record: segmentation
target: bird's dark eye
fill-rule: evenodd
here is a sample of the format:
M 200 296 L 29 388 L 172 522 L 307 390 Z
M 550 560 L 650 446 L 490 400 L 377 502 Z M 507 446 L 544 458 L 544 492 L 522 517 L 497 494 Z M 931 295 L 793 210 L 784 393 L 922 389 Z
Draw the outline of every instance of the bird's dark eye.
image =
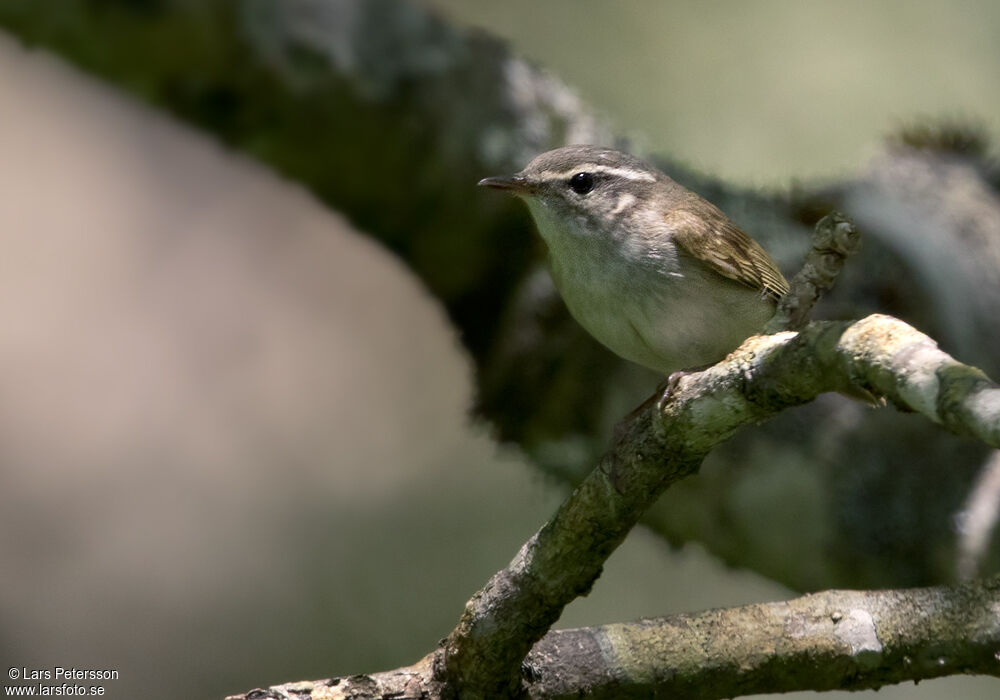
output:
M 594 187 L 594 178 L 592 174 L 587 172 L 580 172 L 573 175 L 569 181 L 569 187 L 576 193 L 580 195 L 588 194 Z

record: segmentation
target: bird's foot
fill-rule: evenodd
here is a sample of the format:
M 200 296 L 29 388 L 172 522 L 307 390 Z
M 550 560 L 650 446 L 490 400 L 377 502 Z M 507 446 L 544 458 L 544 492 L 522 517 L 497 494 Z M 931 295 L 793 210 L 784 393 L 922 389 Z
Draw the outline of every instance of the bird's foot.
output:
M 688 374 L 693 372 L 700 371 L 701 367 L 688 370 L 678 370 L 670 374 L 665 381 L 659 384 L 656 391 L 651 399 L 656 399 L 656 407 L 658 412 L 662 413 L 670 399 L 675 392 L 681 379 Z
M 696 373 L 708 368 L 713 365 L 705 365 L 675 371 L 659 384 L 653 394 L 645 400 L 617 424 L 614 430 L 614 437 L 616 443 L 624 436 L 627 426 L 635 417 L 655 404 L 657 411 L 661 413 L 677 389 L 680 380 L 686 375 Z
M 681 379 L 686 375 L 699 372 L 713 365 L 709 364 L 676 371 L 672 372 L 666 379 L 659 384 L 653 394 L 651 395 L 614 426 L 613 434 L 614 443 L 620 442 L 627 432 L 628 427 L 636 416 L 642 413 L 654 405 L 658 413 L 662 412 L 675 392 Z M 621 493 L 614 467 L 612 466 L 608 474 L 611 484 Z

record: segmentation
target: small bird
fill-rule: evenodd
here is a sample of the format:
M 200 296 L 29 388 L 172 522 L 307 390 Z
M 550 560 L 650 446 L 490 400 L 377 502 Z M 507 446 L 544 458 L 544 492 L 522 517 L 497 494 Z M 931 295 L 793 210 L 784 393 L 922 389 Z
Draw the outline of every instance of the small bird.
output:
M 574 145 L 542 153 L 514 176 L 484 178 L 478 185 L 508 191 L 524 199 L 548 248 L 553 279 L 573 317 L 595 338 L 619 356 L 669 376 L 682 370 L 713 364 L 765 325 L 775 312 L 777 301 L 789 290 L 787 282 L 768 253 L 715 206 L 635 156 L 591 145 Z

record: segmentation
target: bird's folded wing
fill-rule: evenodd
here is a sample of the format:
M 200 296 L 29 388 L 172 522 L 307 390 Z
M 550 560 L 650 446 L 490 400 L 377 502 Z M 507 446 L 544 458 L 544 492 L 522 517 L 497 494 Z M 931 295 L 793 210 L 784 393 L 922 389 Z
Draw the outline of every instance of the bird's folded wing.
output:
M 761 292 L 765 295 L 777 300 L 788 292 L 788 284 L 771 257 L 762 247 L 718 210 L 706 212 L 702 209 L 696 214 L 684 208 L 676 208 L 664 216 L 672 230 L 675 241 L 688 254 L 722 275 Z

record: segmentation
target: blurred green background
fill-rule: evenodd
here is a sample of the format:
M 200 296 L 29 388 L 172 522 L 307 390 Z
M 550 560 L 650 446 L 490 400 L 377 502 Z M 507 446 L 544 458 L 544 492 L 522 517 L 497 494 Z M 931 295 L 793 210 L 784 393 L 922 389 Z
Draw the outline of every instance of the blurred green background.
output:
M 879 137 L 919 117 L 969 118 L 986 126 L 993 135 L 1000 133 L 1000 4 L 987 0 L 960 0 L 948 3 L 904 0 L 827 2 L 822 0 L 695 1 L 510 0 L 502 1 L 430 0 L 454 19 L 507 38 L 519 52 L 548 68 L 578 89 L 582 96 L 654 150 L 731 181 L 782 186 L 795 179 L 828 178 L 853 173 L 878 144 Z
M 424 654 L 452 627 L 467 599 L 551 513 L 562 494 L 468 420 L 470 367 L 440 309 L 401 265 L 294 184 L 45 54 L 0 38 L 0 226 L 5 244 L 0 285 L 0 549 L 0 657 L 8 666 L 120 668 L 122 679 L 107 684 L 108 697 L 214 697 L 272 683 L 396 667 Z M 436 0 L 455 21 L 487 28 L 576 86 L 584 97 L 651 148 L 738 182 L 784 186 L 795 180 L 857 171 L 885 133 L 918 115 L 971 117 L 1000 132 L 1000 5 L 991 2 L 751 3 Z M 560 625 L 583 625 L 787 597 L 791 593 L 751 573 L 727 570 L 695 546 L 674 552 L 642 530 L 612 557 L 592 596 L 569 607 Z M 996 680 L 961 678 L 883 689 L 879 698 L 996 698 Z

